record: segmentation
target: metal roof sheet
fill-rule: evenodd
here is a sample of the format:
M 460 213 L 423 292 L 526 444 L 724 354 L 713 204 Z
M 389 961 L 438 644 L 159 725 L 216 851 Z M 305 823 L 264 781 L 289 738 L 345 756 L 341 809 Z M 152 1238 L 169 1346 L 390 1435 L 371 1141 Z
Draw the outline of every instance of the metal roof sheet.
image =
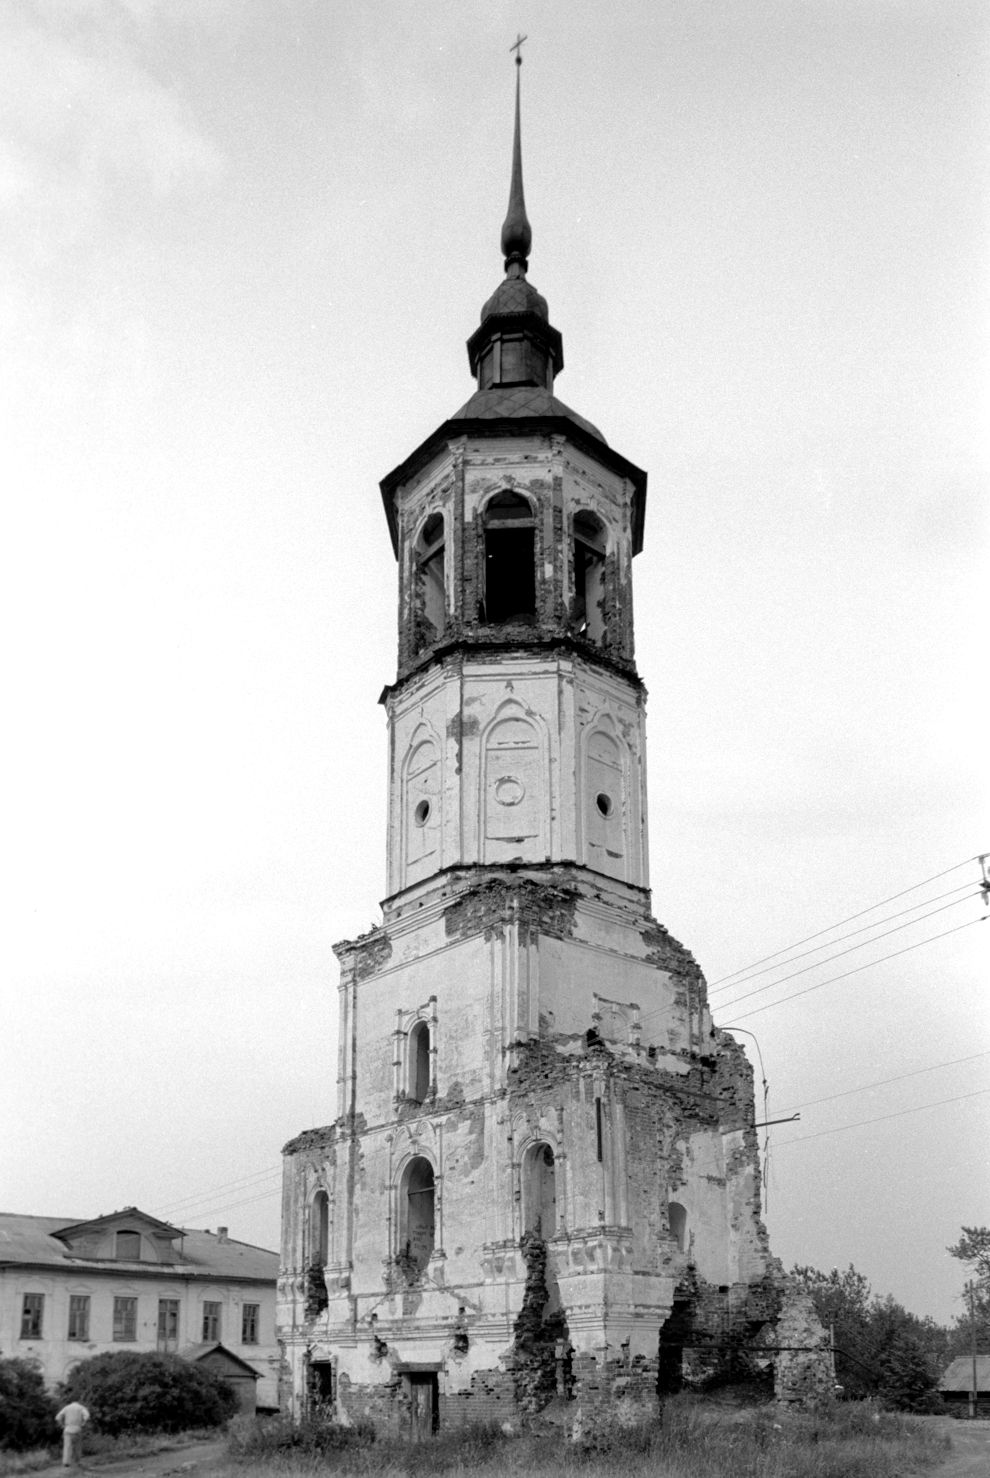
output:
M 77 1271 L 82 1268 L 103 1271 L 112 1270 L 147 1273 L 170 1272 L 184 1276 L 227 1277 L 273 1282 L 277 1279 L 279 1253 L 229 1239 L 223 1241 L 214 1233 L 198 1229 L 177 1229 L 181 1240 L 175 1244 L 175 1257 L 165 1262 L 97 1258 L 74 1255 L 66 1245 L 54 1236 L 55 1231 L 85 1226 L 86 1222 L 77 1217 L 47 1217 L 0 1213 L 0 1265 L 30 1265 Z M 102 1216 L 92 1220 L 104 1226 L 110 1218 Z M 127 1212 L 121 1212 L 122 1220 L 128 1220 Z

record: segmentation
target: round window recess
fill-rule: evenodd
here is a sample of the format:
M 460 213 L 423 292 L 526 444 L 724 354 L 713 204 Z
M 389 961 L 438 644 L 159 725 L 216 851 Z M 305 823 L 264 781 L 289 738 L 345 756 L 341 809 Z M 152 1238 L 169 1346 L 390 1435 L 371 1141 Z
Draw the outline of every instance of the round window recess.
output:
M 513 776 L 502 776 L 495 782 L 494 793 L 496 801 L 504 806 L 511 807 L 517 805 L 524 799 L 526 792 L 522 781 Z
M 424 826 L 428 820 L 431 814 L 431 802 L 427 799 L 423 799 L 416 805 L 414 813 L 414 820 L 418 826 Z
M 596 806 L 599 812 L 603 817 L 607 817 L 612 814 L 613 804 L 611 797 L 607 794 L 602 792 L 597 794 L 595 801 Z

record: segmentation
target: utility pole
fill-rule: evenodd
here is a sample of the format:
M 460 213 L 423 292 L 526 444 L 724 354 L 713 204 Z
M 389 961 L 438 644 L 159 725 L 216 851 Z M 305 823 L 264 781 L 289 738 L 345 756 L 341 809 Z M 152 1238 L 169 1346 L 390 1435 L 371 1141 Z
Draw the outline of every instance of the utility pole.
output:
M 970 1419 L 976 1420 L 978 1408 L 977 1348 L 977 1336 L 975 1298 L 975 1283 L 971 1280 L 967 1285 L 967 1291 L 969 1295 L 969 1301 L 971 1325 L 972 1386 L 969 1401 L 970 1412 Z

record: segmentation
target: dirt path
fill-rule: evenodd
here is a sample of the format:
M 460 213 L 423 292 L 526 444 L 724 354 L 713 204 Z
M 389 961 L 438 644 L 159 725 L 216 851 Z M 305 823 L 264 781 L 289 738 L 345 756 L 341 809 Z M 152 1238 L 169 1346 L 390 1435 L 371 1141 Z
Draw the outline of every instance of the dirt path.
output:
M 990 1478 L 990 1421 L 969 1421 L 950 1419 L 944 1420 L 944 1426 L 951 1439 L 951 1453 L 942 1465 L 929 1471 L 931 1478 Z
M 195 1475 L 198 1471 L 214 1467 L 225 1458 L 227 1449 L 226 1438 L 186 1444 L 146 1455 L 128 1457 L 105 1463 L 84 1459 L 75 1473 L 95 1478 L 105 1475 L 109 1478 L 162 1478 L 166 1475 Z M 67 1470 L 58 1464 L 33 1473 L 30 1478 L 72 1478 L 73 1470 Z

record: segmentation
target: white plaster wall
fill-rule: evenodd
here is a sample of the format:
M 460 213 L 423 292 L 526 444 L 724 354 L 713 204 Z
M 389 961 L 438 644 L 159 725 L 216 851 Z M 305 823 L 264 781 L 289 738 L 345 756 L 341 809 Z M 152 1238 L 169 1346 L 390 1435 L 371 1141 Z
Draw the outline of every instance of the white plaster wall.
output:
M 225 1285 L 220 1282 L 190 1286 L 188 1280 L 169 1276 L 165 1270 L 154 1280 L 120 1274 L 72 1270 L 47 1270 L 42 1273 L 9 1267 L 0 1271 L 0 1351 L 7 1355 L 33 1359 L 41 1365 L 48 1386 L 56 1385 L 78 1361 L 103 1352 L 156 1350 L 159 1298 L 177 1299 L 180 1303 L 178 1346 L 202 1342 L 203 1300 L 221 1302 L 221 1342 L 255 1367 L 263 1378 L 258 1383 L 258 1405 L 277 1406 L 277 1374 L 278 1352 L 275 1333 L 275 1287 L 267 1284 Z M 136 1341 L 113 1342 L 113 1301 L 116 1296 L 138 1298 Z M 42 1339 L 20 1339 L 23 1293 L 45 1294 Z M 72 1294 L 90 1295 L 89 1341 L 68 1340 L 69 1299 Z M 243 1302 L 258 1303 L 261 1340 L 256 1346 L 241 1343 L 241 1310 Z

